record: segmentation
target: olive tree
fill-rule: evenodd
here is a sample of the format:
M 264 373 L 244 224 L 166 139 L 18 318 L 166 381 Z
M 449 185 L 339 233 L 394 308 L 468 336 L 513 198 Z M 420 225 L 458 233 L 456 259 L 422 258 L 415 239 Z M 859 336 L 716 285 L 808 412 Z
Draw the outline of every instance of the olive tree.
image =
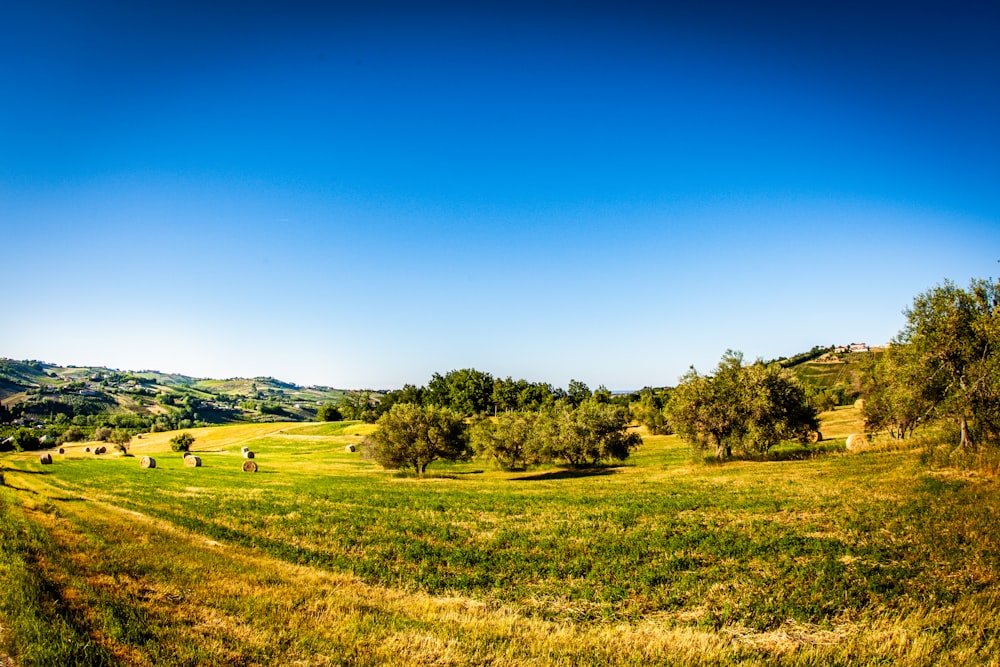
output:
M 575 466 L 594 465 L 606 460 L 625 460 L 631 451 L 641 443 L 641 437 L 636 433 L 628 430 L 630 421 L 627 407 L 604 403 L 591 397 L 584 400 L 575 408 L 569 400 L 562 400 L 541 410 L 538 414 L 526 447 L 526 460 L 537 463 L 562 461 Z
M 948 281 L 915 297 L 913 305 L 905 311 L 907 321 L 896 342 L 909 347 L 909 363 L 904 367 L 910 378 L 933 405 L 933 416 L 953 423 L 959 432 L 959 446 L 964 449 L 973 449 L 976 438 L 991 434 L 995 436 L 1000 428 L 1000 306 L 1000 282 L 979 279 L 971 281 L 968 289 L 963 289 Z
M 930 418 L 935 408 L 934 396 L 941 389 L 923 376 L 915 355 L 915 348 L 910 345 L 891 345 L 883 353 L 868 358 L 863 374 L 864 381 L 863 390 L 864 403 L 862 409 L 866 430 L 872 432 L 885 430 L 895 439 L 904 439 L 914 433 L 915 429 Z
M 127 454 L 132 440 L 132 436 L 126 429 L 116 428 L 111 432 L 108 441 L 116 446 L 118 450 L 123 453 Z
M 503 468 L 509 470 L 519 468 L 528 462 L 526 458 L 529 452 L 529 443 L 537 418 L 535 414 L 518 412 L 504 412 L 494 418 L 484 417 L 474 422 L 470 430 L 470 442 L 477 455 L 493 459 Z
M 184 432 L 170 439 L 169 443 L 172 451 L 179 452 L 186 452 L 190 450 L 190 446 L 194 443 L 195 439 L 190 433 Z
M 721 359 L 713 375 L 702 375 L 692 368 L 672 392 L 666 409 L 672 426 L 681 437 L 694 445 L 714 447 L 717 458 L 728 458 L 735 450 L 745 453 L 765 453 L 781 440 L 794 439 L 805 440 L 807 434 L 819 428 L 816 410 L 810 405 L 804 390 L 786 371 L 776 364 L 756 363 L 744 366 L 742 353 L 728 350 Z
M 453 461 L 467 459 L 471 454 L 465 424 L 461 415 L 447 408 L 432 405 L 424 406 L 403 403 L 394 405 L 378 419 L 376 430 L 365 439 L 365 451 L 384 468 L 395 469 L 412 467 L 419 476 L 423 476 L 428 465 L 438 459 Z

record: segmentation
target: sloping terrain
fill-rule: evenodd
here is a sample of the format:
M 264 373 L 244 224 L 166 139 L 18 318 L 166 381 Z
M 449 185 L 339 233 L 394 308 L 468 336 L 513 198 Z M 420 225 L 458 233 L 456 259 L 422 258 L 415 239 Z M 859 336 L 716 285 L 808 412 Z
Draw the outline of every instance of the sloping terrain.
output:
M 497 471 L 484 461 L 433 465 L 424 481 L 382 469 L 346 447 L 359 444 L 369 425 L 248 424 L 190 430 L 202 467 L 189 467 L 168 447 L 172 433 L 151 434 L 134 443 L 131 457 L 88 454 L 79 442 L 45 467 L 31 454 L 1 456 L 7 486 L 0 488 L 0 625 L 7 629 L 0 650 L 33 664 L 309 664 L 596 665 L 817 664 L 990 665 L 1000 656 L 1000 546 L 994 528 L 1000 505 L 1000 485 L 991 477 L 931 470 L 921 465 L 918 450 L 836 453 L 794 461 L 734 461 L 721 465 L 700 463 L 674 436 L 649 436 L 626 464 L 592 469 L 544 468 L 515 473 Z M 822 415 L 835 446 L 858 421 L 857 409 L 844 408 Z M 241 472 L 243 446 L 254 451 L 259 473 Z M 155 457 L 155 469 L 140 468 L 141 456 Z

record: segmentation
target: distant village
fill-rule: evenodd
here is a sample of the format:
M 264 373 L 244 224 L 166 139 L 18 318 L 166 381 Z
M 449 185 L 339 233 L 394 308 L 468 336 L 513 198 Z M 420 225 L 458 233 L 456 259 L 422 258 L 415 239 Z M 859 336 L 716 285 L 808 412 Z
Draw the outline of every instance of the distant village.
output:
M 835 354 L 868 352 L 871 348 L 865 343 L 851 343 L 848 345 L 839 345 L 834 347 L 833 351 Z

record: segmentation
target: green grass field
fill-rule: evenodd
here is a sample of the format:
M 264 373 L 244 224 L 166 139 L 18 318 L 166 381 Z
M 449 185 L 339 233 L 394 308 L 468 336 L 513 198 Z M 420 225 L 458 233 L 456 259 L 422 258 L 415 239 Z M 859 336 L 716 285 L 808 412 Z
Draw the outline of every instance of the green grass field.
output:
M 1000 488 L 995 477 L 927 468 L 916 451 L 872 451 L 784 461 L 701 463 L 673 436 L 650 436 L 624 465 L 590 470 L 547 468 L 506 474 L 481 461 L 432 465 L 424 481 L 384 470 L 346 449 L 372 427 L 348 423 L 239 425 L 192 431 L 203 468 L 186 468 L 161 432 L 136 441 L 132 457 L 87 455 L 80 444 L 45 467 L 32 455 L 4 455 L 6 486 L 0 489 L 0 644 L 15 664 L 417 664 L 454 665 L 844 664 L 965 665 L 1000 664 L 1000 539 L 996 530 Z M 824 435 L 842 440 L 857 424 L 856 410 L 824 414 Z M 256 452 L 260 473 L 241 473 L 243 445 Z M 139 457 L 149 454 L 157 459 L 156 469 L 140 469 Z

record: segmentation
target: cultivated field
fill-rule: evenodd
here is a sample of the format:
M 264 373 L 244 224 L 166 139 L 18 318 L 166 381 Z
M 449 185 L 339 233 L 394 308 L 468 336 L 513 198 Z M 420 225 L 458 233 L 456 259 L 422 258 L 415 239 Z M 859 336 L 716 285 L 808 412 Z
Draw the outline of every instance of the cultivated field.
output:
M 162 433 L 134 441 L 133 456 L 92 455 L 76 444 L 45 467 L 31 454 L 2 456 L 6 486 L 0 488 L 0 663 L 30 664 L 291 664 L 574 665 L 842 664 L 963 665 L 1000 664 L 1000 485 L 994 477 L 929 469 L 915 450 L 838 453 L 803 460 L 703 463 L 673 436 L 651 436 L 624 465 L 593 470 L 541 469 L 515 473 L 497 471 L 484 462 L 432 464 L 424 481 L 385 471 L 346 449 L 372 427 L 359 424 L 258 424 L 191 430 L 202 468 L 185 467 Z M 841 439 L 858 426 L 853 409 L 824 414 L 824 436 Z M 259 473 L 241 473 L 243 445 L 256 452 Z M 143 455 L 156 457 L 156 469 L 139 468 Z

